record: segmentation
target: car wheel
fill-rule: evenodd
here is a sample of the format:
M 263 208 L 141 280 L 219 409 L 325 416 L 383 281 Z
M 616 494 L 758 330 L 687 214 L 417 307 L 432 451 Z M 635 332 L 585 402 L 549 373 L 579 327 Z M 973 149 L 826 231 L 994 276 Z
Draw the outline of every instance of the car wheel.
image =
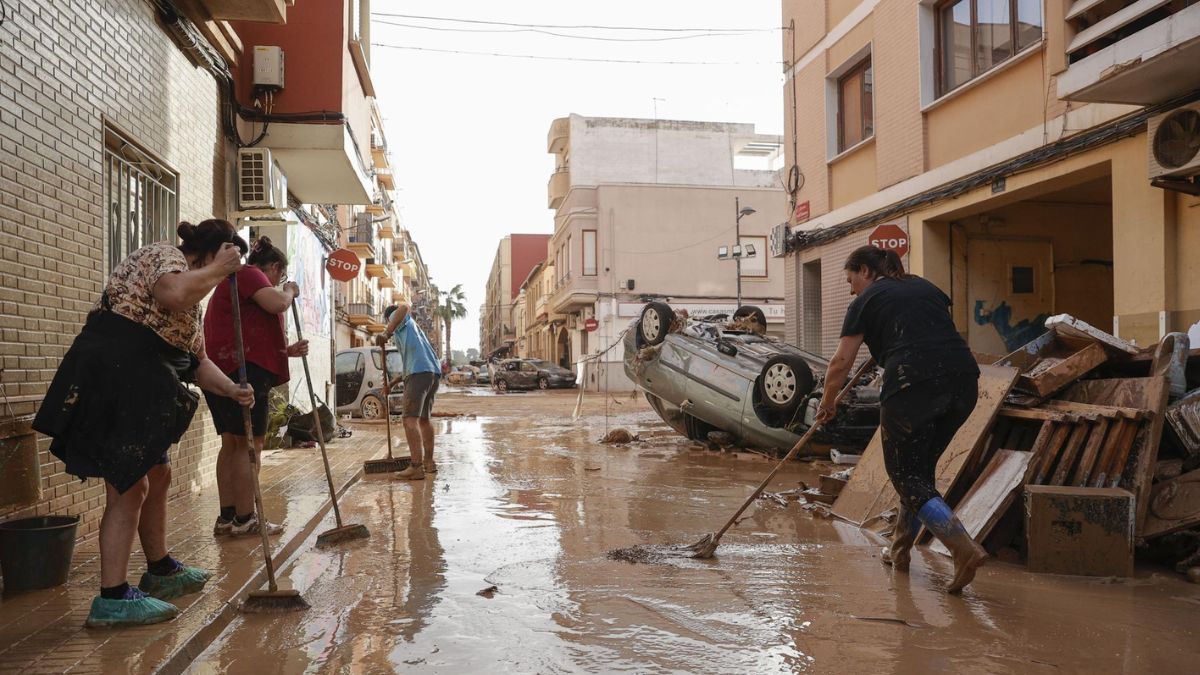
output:
M 804 397 L 812 391 L 815 380 L 810 367 L 804 359 L 791 354 L 780 354 L 768 360 L 759 379 L 759 388 L 762 401 L 767 407 L 788 415 L 794 414 Z
M 549 380 L 546 378 L 538 378 L 538 388 L 542 390 L 547 390 L 549 387 Z
M 639 336 L 644 343 L 651 346 L 661 344 L 670 330 L 674 314 L 669 305 L 661 302 L 651 302 L 643 308 L 637 327 Z
M 508 389 L 508 384 L 507 380 L 501 379 L 497 381 L 497 389 L 502 392 L 506 392 Z
M 766 319 L 765 314 L 762 309 L 756 306 L 746 305 L 738 308 L 733 315 L 734 320 L 747 317 L 752 317 L 760 326 L 766 327 Z
M 360 404 L 360 411 L 362 418 L 370 420 L 380 419 L 383 417 L 385 408 L 383 402 L 378 396 L 372 394 L 364 397 Z
M 718 431 L 719 429 L 689 414 L 684 413 L 683 418 L 686 435 L 690 440 L 701 442 L 706 442 L 708 439 L 708 434 L 713 431 Z

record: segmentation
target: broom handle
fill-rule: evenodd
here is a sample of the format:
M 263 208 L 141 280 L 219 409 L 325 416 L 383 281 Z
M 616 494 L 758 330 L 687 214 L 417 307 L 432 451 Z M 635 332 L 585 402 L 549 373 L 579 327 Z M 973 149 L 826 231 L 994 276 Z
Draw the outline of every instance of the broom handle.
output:
M 814 434 L 823 424 L 815 422 L 779 462 L 737 511 L 716 534 L 713 541 L 718 541 L 737 519 L 764 490 L 778 472 L 800 449 L 806 445 Z M 873 359 L 867 359 L 849 379 L 833 400 L 833 404 L 835 408 L 850 389 L 875 363 Z
M 336 527 L 341 528 L 343 524 L 327 454 L 315 391 L 313 387 L 307 355 L 302 355 L 302 360 L 317 438 L 320 449 L 331 497 L 332 506 L 335 516 Z M 299 341 L 303 340 L 302 329 L 296 299 L 291 304 L 292 315 Z
M 387 350 L 385 345 L 381 348 L 381 360 L 384 379 L 384 399 L 383 404 L 385 416 L 385 421 L 387 441 L 387 448 L 388 460 L 393 460 L 392 447 L 392 434 L 390 422 L 391 417 L 390 406 L 390 398 L 391 386 L 390 375 L 387 366 Z M 411 448 L 410 450 L 410 462 L 411 460 Z
M 247 439 L 248 453 L 254 479 L 255 501 L 264 556 L 270 591 L 275 593 L 278 589 L 272 561 L 266 525 L 266 519 L 263 503 L 254 443 L 250 407 L 243 406 L 242 411 L 245 434 Z M 239 372 L 239 383 L 242 388 L 248 387 L 240 308 L 240 301 L 236 273 L 229 275 L 231 294 L 231 307 L 234 326 L 234 333 Z

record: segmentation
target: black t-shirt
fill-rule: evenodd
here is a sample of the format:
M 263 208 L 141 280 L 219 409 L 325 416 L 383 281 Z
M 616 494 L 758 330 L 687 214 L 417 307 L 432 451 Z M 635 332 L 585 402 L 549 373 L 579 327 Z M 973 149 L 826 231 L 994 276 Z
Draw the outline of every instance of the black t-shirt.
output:
M 957 332 L 949 311 L 950 299 L 935 285 L 920 277 L 913 276 L 903 279 L 881 277 L 869 285 L 849 306 L 841 332 L 842 336 L 863 335 L 871 354 L 884 370 L 881 399 L 885 399 L 911 384 L 951 374 L 979 374 L 979 369 L 966 343 Z

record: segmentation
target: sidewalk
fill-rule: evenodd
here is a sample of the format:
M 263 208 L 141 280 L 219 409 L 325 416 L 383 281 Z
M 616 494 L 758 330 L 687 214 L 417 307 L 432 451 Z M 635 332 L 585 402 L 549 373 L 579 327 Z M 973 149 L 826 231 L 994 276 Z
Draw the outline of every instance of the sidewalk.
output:
M 218 508 L 216 489 L 214 485 L 169 501 L 168 543 L 175 558 L 215 573 L 203 592 L 175 600 L 181 611 L 177 619 L 157 625 L 118 629 L 86 629 L 83 624 L 99 585 L 98 538 L 92 535 L 77 544 L 69 580 L 62 586 L 0 600 L 0 673 L 127 673 L 180 672 L 236 616 L 238 603 L 247 593 L 265 584 L 260 537 L 214 538 L 212 528 Z M 271 541 L 278 567 L 313 533 L 331 507 L 319 449 L 270 450 L 264 454 L 261 478 L 264 491 L 264 506 L 271 521 L 283 524 L 286 531 Z M 362 462 L 385 453 L 384 429 L 355 425 L 351 439 L 336 439 L 328 445 L 334 481 L 341 494 L 362 476 Z M 136 543 L 130 565 L 129 582 L 136 584 L 144 569 L 144 557 Z

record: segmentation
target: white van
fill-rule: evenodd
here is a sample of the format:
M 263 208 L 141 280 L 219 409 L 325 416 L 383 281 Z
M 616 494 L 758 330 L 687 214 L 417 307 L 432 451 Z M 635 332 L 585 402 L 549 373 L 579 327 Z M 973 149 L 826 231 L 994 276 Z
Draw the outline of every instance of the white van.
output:
M 367 419 L 383 419 L 383 388 L 384 384 L 383 371 L 379 347 L 356 347 L 339 351 L 335 357 L 335 367 L 336 409 L 339 414 L 347 413 Z M 387 353 L 388 374 L 394 379 L 404 371 L 399 351 L 389 346 Z M 389 398 L 389 408 L 393 415 L 402 413 L 402 399 L 403 383 L 393 389 Z

